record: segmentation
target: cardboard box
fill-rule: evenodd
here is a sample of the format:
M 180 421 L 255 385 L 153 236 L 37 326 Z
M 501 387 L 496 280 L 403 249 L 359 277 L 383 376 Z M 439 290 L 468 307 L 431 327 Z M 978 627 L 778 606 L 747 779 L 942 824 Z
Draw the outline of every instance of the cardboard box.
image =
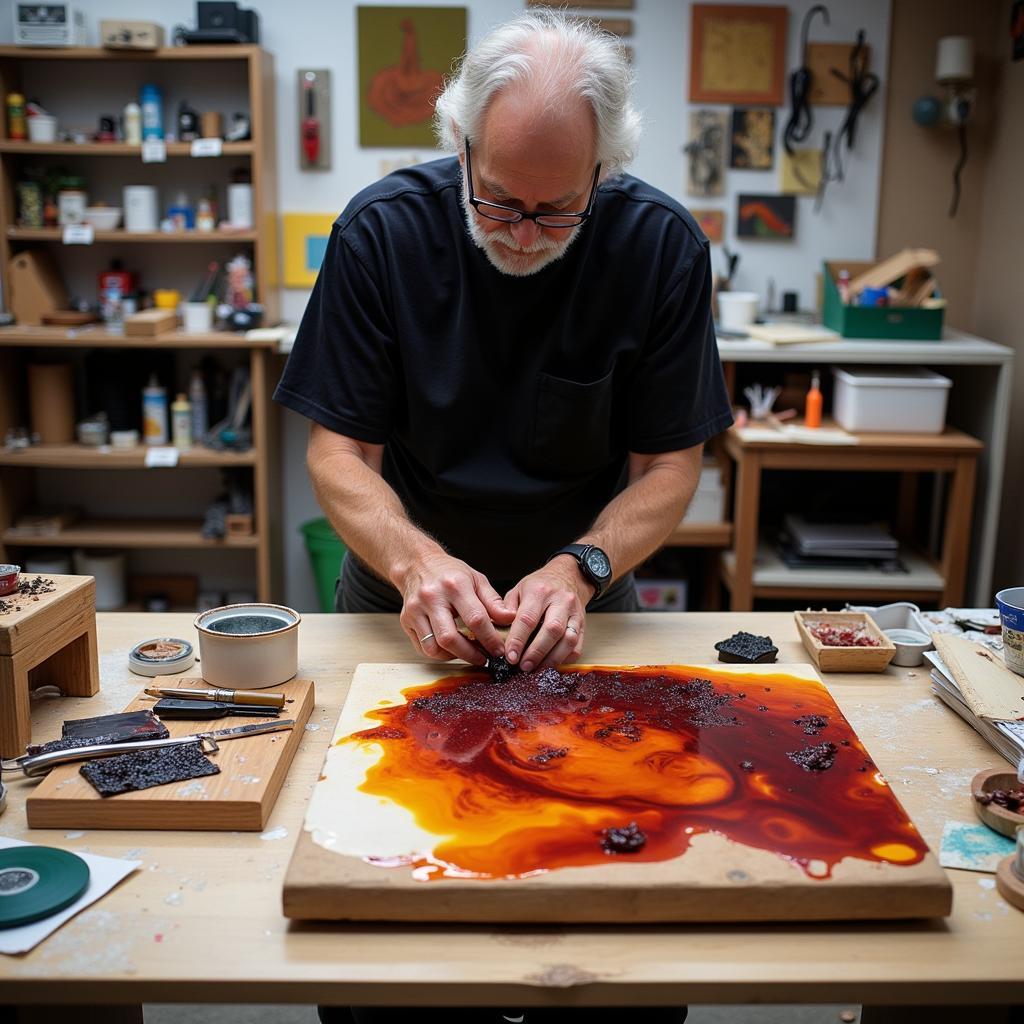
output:
M 175 329 L 177 322 L 177 318 L 174 310 L 158 309 L 148 309 L 125 318 L 124 327 L 126 335 L 141 337 L 153 337 Z
M 29 249 L 14 255 L 9 262 L 9 307 L 19 325 L 41 326 L 43 315 L 68 307 L 67 293 L 53 260 L 43 250 Z
M 164 46 L 164 30 L 161 25 L 152 22 L 115 19 L 113 20 L 100 20 L 100 37 L 103 47 L 117 49 L 154 50 Z

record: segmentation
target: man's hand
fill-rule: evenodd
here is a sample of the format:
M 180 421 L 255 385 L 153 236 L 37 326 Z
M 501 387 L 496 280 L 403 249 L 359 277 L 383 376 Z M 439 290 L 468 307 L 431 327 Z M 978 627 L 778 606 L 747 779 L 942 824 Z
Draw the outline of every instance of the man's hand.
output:
M 583 645 L 586 606 L 595 589 L 581 577 L 575 558 L 561 554 L 521 581 L 505 596 L 505 604 L 516 613 L 505 646 L 505 655 L 510 664 L 519 664 L 525 672 L 574 660 L 580 655 Z
M 478 666 L 486 662 L 481 646 L 494 657 L 504 654 L 504 644 L 493 623 L 508 625 L 515 616 L 483 575 L 461 560 L 442 553 L 414 563 L 406 573 L 401 586 L 404 602 L 400 620 L 416 651 L 436 660 L 449 660 L 456 657 Z M 457 615 L 473 631 L 479 647 L 457 631 L 455 620 Z

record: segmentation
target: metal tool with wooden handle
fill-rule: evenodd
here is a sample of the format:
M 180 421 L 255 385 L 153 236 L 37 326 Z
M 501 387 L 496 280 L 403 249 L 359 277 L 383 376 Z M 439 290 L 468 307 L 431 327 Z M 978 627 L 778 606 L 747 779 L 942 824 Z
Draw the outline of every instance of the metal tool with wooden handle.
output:
M 296 724 L 294 719 L 263 723 L 256 723 L 214 731 L 208 731 L 182 737 L 122 743 L 101 744 L 72 748 L 19 758 L 3 763 L 3 771 L 22 771 L 25 777 L 36 777 L 44 775 L 58 765 L 146 750 L 160 749 L 199 741 L 203 753 L 214 753 L 219 749 L 217 741 L 243 738 L 254 735 L 290 729 Z
M 267 706 L 282 709 L 286 702 L 286 695 L 282 693 L 267 693 L 248 690 L 183 688 L 147 687 L 144 692 L 149 696 L 162 697 L 184 700 L 211 701 Z

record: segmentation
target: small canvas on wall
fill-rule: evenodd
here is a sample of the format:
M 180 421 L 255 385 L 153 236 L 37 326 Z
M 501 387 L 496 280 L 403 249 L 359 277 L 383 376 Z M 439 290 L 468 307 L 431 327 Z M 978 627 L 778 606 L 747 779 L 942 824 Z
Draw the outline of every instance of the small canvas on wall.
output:
M 704 197 L 723 195 L 724 183 L 727 126 L 727 114 L 723 111 L 700 109 L 690 111 L 689 139 L 685 148 L 687 159 L 687 194 Z
M 358 27 L 360 146 L 434 146 L 432 120 L 435 100 L 443 88 L 444 80 L 466 47 L 466 9 L 434 7 L 361 7 L 357 8 Z
M 702 209 L 691 208 L 689 211 L 708 240 L 713 244 L 722 243 L 724 235 L 724 212 L 720 210 Z
M 735 108 L 732 114 L 732 129 L 730 143 L 730 166 L 737 169 L 768 170 L 774 165 L 774 155 L 775 112 L 771 109 L 759 108 Z
M 736 230 L 737 238 L 771 240 L 792 240 L 795 233 L 795 197 L 791 195 L 742 194 L 738 195 Z

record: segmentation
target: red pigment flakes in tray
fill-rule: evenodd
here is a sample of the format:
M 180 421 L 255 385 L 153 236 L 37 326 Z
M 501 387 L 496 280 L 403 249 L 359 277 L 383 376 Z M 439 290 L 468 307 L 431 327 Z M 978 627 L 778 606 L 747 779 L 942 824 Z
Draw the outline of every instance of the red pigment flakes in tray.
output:
M 908 866 L 922 861 L 927 847 L 822 684 L 785 674 L 723 674 L 674 666 L 517 674 L 502 686 L 480 675 L 453 676 L 402 691 L 407 703 L 367 711 L 381 725 L 343 738 L 338 743 L 375 743 L 384 750 L 359 788 L 411 810 L 421 828 L 440 837 L 429 858 L 368 858 L 383 867 L 411 867 L 416 878 L 513 878 L 569 866 L 668 860 L 684 854 L 695 835 L 714 831 L 736 842 L 790 858 L 811 877 L 826 878 L 844 857 Z
M 832 647 L 879 647 L 881 642 L 864 624 L 845 624 L 833 625 L 826 622 L 807 623 L 808 632 L 822 645 Z

